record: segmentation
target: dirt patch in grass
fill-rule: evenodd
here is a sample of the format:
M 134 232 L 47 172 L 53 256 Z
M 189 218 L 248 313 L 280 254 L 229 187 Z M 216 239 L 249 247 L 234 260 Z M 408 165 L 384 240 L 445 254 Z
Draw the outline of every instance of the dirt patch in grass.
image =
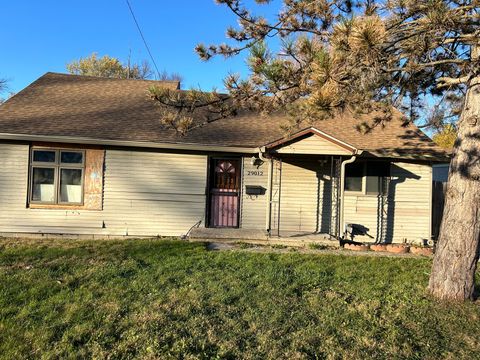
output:
M 205 244 L 145 239 L 117 241 L 28 241 L 0 241 L 0 358 L 10 359 L 25 358 L 234 358 L 306 359 L 317 358 L 416 358 L 421 359 L 458 358 L 473 358 L 479 354 L 480 308 L 478 303 L 454 304 L 446 305 L 432 300 L 425 292 L 431 264 L 431 259 L 333 255 L 328 253 L 307 254 L 280 249 L 271 252 L 255 252 L 251 248 L 228 251 L 207 251 Z

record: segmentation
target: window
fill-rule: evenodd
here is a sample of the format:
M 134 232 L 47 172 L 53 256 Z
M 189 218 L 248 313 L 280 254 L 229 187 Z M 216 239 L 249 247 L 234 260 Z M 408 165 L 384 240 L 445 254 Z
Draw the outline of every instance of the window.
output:
M 29 203 L 52 204 L 78 205 L 83 203 L 83 186 L 85 155 L 84 151 L 77 150 L 55 149 L 45 149 L 33 148 L 31 152 L 30 177 L 30 192 Z
M 390 167 L 389 163 L 381 162 L 371 162 L 367 163 L 366 170 L 366 188 L 365 192 L 369 195 L 375 195 L 381 193 L 383 194 L 385 189 L 384 182 L 385 178 L 390 177 Z
M 386 162 L 356 162 L 358 163 L 347 164 L 345 170 L 345 191 L 360 192 L 369 195 L 376 195 L 384 192 L 385 179 L 390 176 L 390 163 Z
M 364 173 L 364 163 L 353 163 L 351 164 L 347 164 L 345 170 L 345 191 L 362 191 L 362 180 Z

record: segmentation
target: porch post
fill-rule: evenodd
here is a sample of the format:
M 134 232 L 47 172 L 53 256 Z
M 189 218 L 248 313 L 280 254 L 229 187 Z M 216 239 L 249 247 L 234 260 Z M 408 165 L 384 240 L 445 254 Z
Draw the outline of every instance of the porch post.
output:
M 267 184 L 268 182 L 267 203 L 267 209 L 266 224 L 266 228 L 268 236 L 270 237 L 271 233 L 271 227 L 272 205 L 272 192 L 273 170 L 273 163 L 274 159 L 270 158 L 269 160 L 268 158 L 269 164 L 269 168 L 268 177 Z

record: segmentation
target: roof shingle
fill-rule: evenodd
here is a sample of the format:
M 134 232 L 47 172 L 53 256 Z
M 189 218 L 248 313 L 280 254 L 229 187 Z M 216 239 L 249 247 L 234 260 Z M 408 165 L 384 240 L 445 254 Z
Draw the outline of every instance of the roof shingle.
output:
M 148 97 L 148 87 L 152 85 L 166 86 L 174 89 L 178 89 L 178 82 L 163 82 L 147 80 L 131 80 L 103 78 L 53 73 L 47 73 L 0 106 L 0 133 L 10 134 L 80 137 L 96 139 L 147 142 L 165 142 L 223 146 L 258 147 L 284 137 L 279 125 L 286 121 L 286 117 L 280 114 L 264 116 L 248 113 L 216 121 L 194 129 L 183 136 L 160 123 L 160 108 Z M 409 157 L 413 158 L 444 157 L 445 153 L 414 125 L 403 127 L 400 114 L 383 127 L 378 127 L 368 134 L 360 134 L 356 129 L 359 119 L 343 113 L 330 119 L 316 122 L 312 126 L 340 140 L 377 156 Z

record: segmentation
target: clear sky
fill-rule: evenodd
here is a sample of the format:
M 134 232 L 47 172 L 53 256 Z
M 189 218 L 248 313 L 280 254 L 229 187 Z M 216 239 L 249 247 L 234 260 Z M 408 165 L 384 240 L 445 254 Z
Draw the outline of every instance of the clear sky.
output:
M 130 13 L 125 0 L 0 0 L 0 78 L 8 78 L 8 91 L 17 92 L 48 71 L 57 72 L 66 72 L 65 64 L 81 57 L 86 57 L 95 52 L 100 56 L 107 55 L 119 58 L 122 62 L 126 62 L 130 52 L 132 62 L 151 61 Z M 205 90 L 210 90 L 214 87 L 223 91 L 223 78 L 230 72 L 246 75 L 245 54 L 229 59 L 215 58 L 207 62 L 202 62 L 194 52 L 195 45 L 201 42 L 208 44 L 228 41 L 224 33 L 229 25 L 236 26 L 236 17 L 224 6 L 216 5 L 214 0 L 129 0 L 155 59 L 160 71 L 179 73 L 183 77 L 182 88 L 199 87 Z M 281 1 L 276 1 L 270 6 L 256 6 L 253 0 L 244 0 L 247 7 L 271 19 L 278 11 Z M 273 49 L 279 44 L 274 40 Z
M 0 77 L 9 79 L 9 91 L 17 92 L 46 72 L 66 72 L 65 64 L 72 60 L 87 56 L 94 52 L 103 55 L 107 54 L 126 61 L 131 50 L 132 61 L 150 60 L 130 14 L 125 0 L 83 0 L 79 1 L 29 0 L 0 0 Z M 246 73 L 244 56 L 229 59 L 217 58 L 206 63 L 201 61 L 194 52 L 195 45 L 200 42 L 208 43 L 220 43 L 226 41 L 225 32 L 227 26 L 237 24 L 234 16 L 223 6 L 216 5 L 213 0 L 129 0 L 149 45 L 160 71 L 177 72 L 183 76 L 183 88 L 200 86 L 206 90 L 216 87 L 222 90 L 222 78 L 230 72 Z

